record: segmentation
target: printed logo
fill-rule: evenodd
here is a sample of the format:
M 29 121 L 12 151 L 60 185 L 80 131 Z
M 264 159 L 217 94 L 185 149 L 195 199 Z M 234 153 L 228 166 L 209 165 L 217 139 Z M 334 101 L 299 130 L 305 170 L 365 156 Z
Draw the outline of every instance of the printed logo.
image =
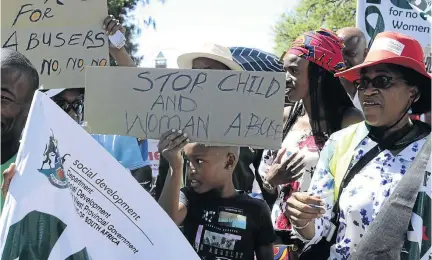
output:
M 49 140 L 46 146 L 44 153 L 44 159 L 41 167 L 38 171 L 46 176 L 52 185 L 56 186 L 55 187 L 63 189 L 68 187 L 67 181 L 64 172 L 63 165 L 65 161 L 66 156 L 70 156 L 70 154 L 66 154 L 61 157 L 59 151 L 57 138 L 56 140 L 53 133 L 51 129 L 52 134 L 49 138 Z
M 373 43 L 371 48 L 370 51 L 379 50 L 385 50 L 393 53 L 399 56 L 401 55 L 405 47 L 405 45 L 398 41 L 390 38 L 381 38 L 374 41 L 376 42 Z

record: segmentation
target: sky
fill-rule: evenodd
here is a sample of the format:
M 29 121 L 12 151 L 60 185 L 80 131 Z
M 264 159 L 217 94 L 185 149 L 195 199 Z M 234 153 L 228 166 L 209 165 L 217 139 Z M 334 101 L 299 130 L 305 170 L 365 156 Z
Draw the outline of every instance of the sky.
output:
M 272 28 L 280 18 L 281 14 L 291 11 L 299 0 L 268 0 L 264 1 L 254 0 L 165 0 L 165 5 L 156 0 L 152 0 L 149 5 L 140 3 L 133 13 L 140 28 L 144 28 L 144 21 L 151 17 L 156 20 L 156 31 L 151 27 L 142 30 L 141 35 L 136 41 L 139 45 L 139 55 L 144 55 L 144 60 L 140 65 L 144 67 L 154 67 L 154 59 L 161 50 L 167 59 L 169 68 L 177 68 L 176 60 L 179 55 L 185 52 L 197 50 L 205 43 L 214 43 L 226 46 L 241 46 L 254 47 L 269 52 L 273 52 L 274 40 Z

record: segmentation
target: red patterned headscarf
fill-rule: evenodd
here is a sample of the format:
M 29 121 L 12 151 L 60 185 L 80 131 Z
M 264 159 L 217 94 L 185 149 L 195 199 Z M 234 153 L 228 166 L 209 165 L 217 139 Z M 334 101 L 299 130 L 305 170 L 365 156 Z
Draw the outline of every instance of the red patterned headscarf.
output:
M 344 62 L 343 53 L 344 44 L 342 39 L 337 36 L 332 32 L 326 29 L 319 29 L 319 30 L 307 32 L 300 36 L 293 42 L 292 47 L 287 51 L 290 53 L 315 63 L 330 72 L 334 73 L 342 71 L 346 69 Z

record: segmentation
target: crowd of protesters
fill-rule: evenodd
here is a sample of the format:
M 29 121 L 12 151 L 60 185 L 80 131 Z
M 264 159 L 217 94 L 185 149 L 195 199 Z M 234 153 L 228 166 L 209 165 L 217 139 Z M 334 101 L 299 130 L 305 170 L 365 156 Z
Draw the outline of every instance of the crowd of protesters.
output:
M 431 192 L 430 161 L 427 168 L 418 170 L 424 180 L 412 191 L 413 205 L 403 204 L 384 221 L 382 215 L 388 214 L 388 200 L 400 195 L 392 192 L 406 184 L 401 181 L 410 176 L 410 166 L 421 155 L 423 146 L 430 144 L 431 75 L 426 72 L 422 48 L 417 40 L 399 33 L 385 32 L 378 34 L 369 50 L 364 34 L 358 28 L 344 28 L 334 32 L 323 28 L 302 33 L 280 57 L 253 48 L 243 47 L 226 47 L 210 43 L 194 53 L 185 53 L 178 58 L 179 69 L 258 71 L 285 73 L 286 79 L 283 138 L 280 150 L 263 150 L 246 147 L 222 147 L 190 142 L 187 133 L 174 128 L 160 137 L 158 148 L 161 155 L 157 180 L 153 185 L 151 171 L 146 154 L 141 152 L 142 141 L 130 136 L 92 135 L 106 150 L 110 152 L 155 199 L 182 231 L 201 259 L 256 259 L 260 260 L 283 259 L 357 259 L 372 237 L 378 239 L 384 259 L 431 259 Z M 41 89 L 37 71 L 27 58 L 14 50 L 1 49 L 1 177 L 0 212 L 11 180 L 15 171 L 15 160 L 33 96 L 36 91 L 42 91 L 79 124 L 84 122 L 84 89 Z M 110 45 L 109 52 L 119 66 L 136 66 L 124 47 L 120 49 Z M 112 15 L 105 19 L 103 26 L 108 33 L 125 32 L 124 27 Z M 375 230 L 387 226 L 388 222 L 404 234 L 397 236 L 390 232 L 378 235 Z

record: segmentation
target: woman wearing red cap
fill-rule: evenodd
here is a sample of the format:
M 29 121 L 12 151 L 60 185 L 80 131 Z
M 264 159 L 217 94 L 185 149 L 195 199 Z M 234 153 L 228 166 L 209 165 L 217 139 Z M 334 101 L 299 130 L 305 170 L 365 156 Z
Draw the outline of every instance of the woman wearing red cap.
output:
M 357 88 L 365 117 L 365 121 L 342 130 L 332 135 L 320 155 L 319 161 L 307 193 L 294 193 L 288 201 L 287 215 L 294 227 L 295 233 L 307 244 L 303 256 L 312 259 L 357 259 L 353 255 L 367 240 L 362 241 L 362 237 L 369 237 L 371 230 L 370 226 L 376 218 L 390 196 L 402 196 L 398 193 L 391 195 L 404 176 L 412 176 L 410 167 L 424 145 L 431 130 L 429 125 L 418 121 L 411 121 L 408 114 L 410 109 L 416 114 L 422 114 L 431 110 L 431 77 L 425 70 L 422 48 L 416 40 L 402 34 L 391 32 L 385 32 L 377 35 L 364 63 L 342 72 L 335 74 L 354 83 Z M 394 226 L 400 225 L 403 212 L 408 222 L 400 229 L 404 238 L 390 236 L 390 230 L 374 237 L 383 241 L 382 245 L 378 244 L 370 246 L 382 246 L 381 253 L 387 257 L 374 259 L 430 259 L 431 251 L 431 195 L 430 160 L 428 166 L 416 170 L 423 180 L 411 194 L 413 205 L 402 202 L 396 212 L 388 220 Z M 328 251 L 323 254 L 322 249 L 328 240 Z M 384 247 L 390 241 L 397 241 L 394 246 Z
M 260 174 L 264 176 L 264 188 L 279 194 L 272 211 L 272 217 L 273 225 L 280 238 L 278 243 L 291 244 L 291 224 L 284 214 L 286 201 L 293 191 L 305 191 L 308 187 L 321 150 L 329 135 L 349 125 L 363 120 L 361 112 L 356 109 L 347 95 L 338 78 L 334 78 L 334 73 L 346 69 L 342 53 L 343 41 L 331 32 L 324 29 L 305 33 L 296 40 L 291 47 L 282 57 L 286 74 L 287 96 L 290 102 L 294 103 L 284 127 L 284 140 L 278 156 L 274 157 L 276 152 L 265 151 L 259 168 Z

